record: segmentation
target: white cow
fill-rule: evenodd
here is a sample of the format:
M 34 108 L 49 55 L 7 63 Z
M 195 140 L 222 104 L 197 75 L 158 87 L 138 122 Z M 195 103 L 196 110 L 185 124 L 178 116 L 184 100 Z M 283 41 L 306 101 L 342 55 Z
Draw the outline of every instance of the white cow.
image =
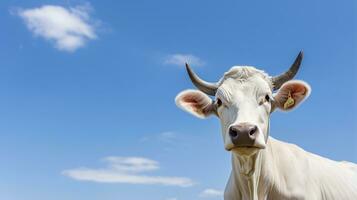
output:
M 236 66 L 231 68 L 218 83 L 209 83 L 199 78 L 186 63 L 186 68 L 193 83 L 200 90 L 186 90 L 180 93 L 176 98 L 177 105 L 184 110 L 200 118 L 204 118 L 211 114 L 217 115 L 220 120 L 225 149 L 232 152 L 232 171 L 224 193 L 224 200 L 278 200 L 282 199 L 293 200 L 307 199 L 312 200 L 357 200 L 357 165 L 349 162 L 338 162 L 307 152 L 295 145 L 277 140 L 269 136 L 269 123 L 270 115 L 276 108 L 286 111 L 293 109 L 309 96 L 311 90 L 309 85 L 303 81 L 291 80 L 298 71 L 303 56 L 301 51 L 294 63 L 287 72 L 272 78 L 262 71 L 253 67 L 243 66 Z M 214 101 L 207 95 L 215 96 Z

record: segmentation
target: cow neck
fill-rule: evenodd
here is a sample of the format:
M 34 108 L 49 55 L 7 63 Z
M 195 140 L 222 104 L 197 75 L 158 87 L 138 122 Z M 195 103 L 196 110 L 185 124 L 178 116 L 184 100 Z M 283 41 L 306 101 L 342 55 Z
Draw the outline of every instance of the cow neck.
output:
M 258 191 L 264 191 L 260 187 L 265 184 L 260 183 L 261 181 L 262 163 L 265 159 L 264 158 L 265 154 L 261 151 L 250 157 L 241 156 L 232 154 L 232 166 L 236 184 L 235 185 L 240 192 L 241 190 L 242 199 L 253 200 L 258 200 Z

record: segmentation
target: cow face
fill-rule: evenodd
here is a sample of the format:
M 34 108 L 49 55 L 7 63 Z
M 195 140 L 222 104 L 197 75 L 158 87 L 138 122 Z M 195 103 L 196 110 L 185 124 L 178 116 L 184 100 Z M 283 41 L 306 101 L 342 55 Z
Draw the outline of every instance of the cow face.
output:
M 234 67 L 224 74 L 223 78 L 216 84 L 210 84 L 200 79 L 193 72 L 187 64 L 187 69 L 193 82 L 200 90 L 186 90 L 177 95 L 176 100 L 176 104 L 184 110 L 200 118 L 205 118 L 211 114 L 215 115 L 220 119 L 223 139 L 225 149 L 241 155 L 253 155 L 266 146 L 269 134 L 269 122 L 270 114 L 277 108 L 286 111 L 293 109 L 303 101 L 310 94 L 310 88 L 308 84 L 302 81 L 288 81 L 285 79 L 292 79 L 283 76 L 279 78 L 284 78 L 285 83 L 277 82 L 281 79 L 272 78 L 262 71 L 258 70 L 253 67 Z M 278 84 L 279 90 L 274 94 L 276 88 Z M 297 59 L 294 64 L 298 61 L 299 66 L 301 61 Z M 212 100 L 208 95 L 214 96 Z M 203 89 L 202 84 L 205 86 Z

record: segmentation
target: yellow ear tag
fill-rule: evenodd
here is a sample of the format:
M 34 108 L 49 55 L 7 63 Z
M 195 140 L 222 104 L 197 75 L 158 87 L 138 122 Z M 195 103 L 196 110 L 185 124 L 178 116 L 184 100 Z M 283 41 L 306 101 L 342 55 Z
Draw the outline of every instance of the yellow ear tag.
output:
M 289 108 L 295 104 L 295 101 L 292 97 L 290 92 L 289 90 L 288 98 L 286 102 L 284 104 L 284 109 L 288 109 Z

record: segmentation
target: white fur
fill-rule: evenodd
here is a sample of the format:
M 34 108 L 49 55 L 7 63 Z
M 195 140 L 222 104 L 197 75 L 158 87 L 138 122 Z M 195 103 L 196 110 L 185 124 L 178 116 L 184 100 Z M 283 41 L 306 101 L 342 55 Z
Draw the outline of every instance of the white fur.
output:
M 336 162 L 305 151 L 297 146 L 289 143 L 282 142 L 270 137 L 268 141 L 266 149 L 261 151 L 253 156 L 247 157 L 232 153 L 232 170 L 231 175 L 226 187 L 224 198 L 226 200 L 263 200 L 267 199 L 276 200 L 357 200 L 357 165 L 349 162 Z
M 219 82 L 219 87 L 215 97 L 221 99 L 222 105 L 215 111 L 221 122 L 223 140 L 226 149 L 231 150 L 234 146 L 228 134 L 229 126 L 245 122 L 258 126 L 258 136 L 256 143 L 266 148 L 261 150 L 249 148 L 233 148 L 232 153 L 232 170 L 230 178 L 227 184 L 224 196 L 224 200 L 323 200 L 357 200 L 357 165 L 353 163 L 333 161 L 305 151 L 295 145 L 279 141 L 269 136 L 269 124 L 270 114 L 274 108 L 270 102 L 263 101 L 266 94 L 273 98 L 271 78 L 265 73 L 252 67 L 236 67 L 230 69 Z M 201 118 L 206 117 L 210 113 L 195 113 L 198 109 L 192 109 L 192 105 L 184 101 L 182 97 L 187 94 L 193 95 L 192 89 L 179 94 L 176 100 L 179 107 Z M 299 101 L 293 108 L 303 101 L 310 93 L 310 86 L 302 81 L 291 81 L 285 84 L 299 84 L 307 89 L 307 93 L 299 96 Z M 209 102 L 209 97 L 202 93 L 196 93 L 197 97 L 205 102 Z M 205 103 L 201 103 L 206 107 Z

